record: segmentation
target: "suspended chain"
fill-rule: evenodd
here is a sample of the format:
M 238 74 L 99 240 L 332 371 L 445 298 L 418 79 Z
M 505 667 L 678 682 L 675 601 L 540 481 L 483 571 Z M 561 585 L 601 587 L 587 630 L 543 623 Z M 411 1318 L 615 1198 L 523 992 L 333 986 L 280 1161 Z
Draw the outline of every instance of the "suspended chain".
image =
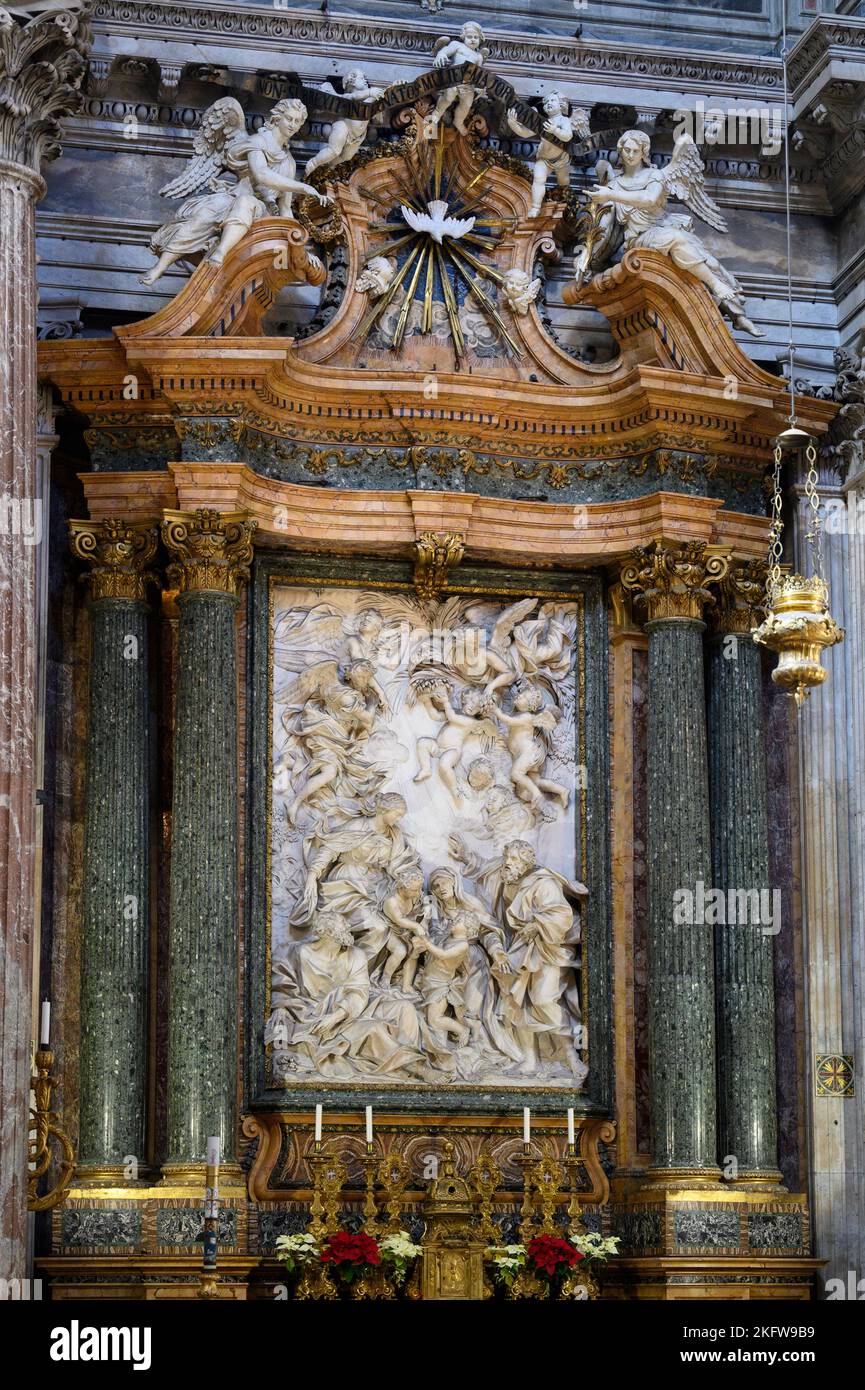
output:
M 779 443 L 775 448 L 772 487 L 772 520 L 769 537 L 768 567 L 766 591 L 767 597 L 767 606 L 771 607 L 774 595 L 780 583 L 783 552 L 783 539 L 781 472 L 783 453 L 782 447 Z
M 806 532 L 806 540 L 810 548 L 814 571 L 818 578 L 823 579 L 822 530 L 820 515 L 820 500 L 818 492 L 817 451 L 815 444 L 811 441 L 805 450 L 808 467 L 805 483 L 805 493 L 810 512 L 809 526 Z

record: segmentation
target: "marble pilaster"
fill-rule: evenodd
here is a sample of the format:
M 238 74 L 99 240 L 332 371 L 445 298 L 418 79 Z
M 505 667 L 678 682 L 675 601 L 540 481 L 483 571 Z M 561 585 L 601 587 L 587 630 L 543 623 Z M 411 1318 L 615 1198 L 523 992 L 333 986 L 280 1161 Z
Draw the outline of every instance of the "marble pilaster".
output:
M 829 586 L 829 607 L 837 623 L 848 632 L 844 643 L 823 653 L 827 681 L 812 691 L 799 712 L 799 773 L 802 822 L 804 957 L 809 1033 L 808 1071 L 812 1217 L 816 1255 L 829 1262 L 821 1276 L 824 1282 L 840 1278 L 846 1287 L 849 1273 L 865 1269 L 865 1166 L 862 1155 L 862 1100 L 861 1071 L 865 1033 L 861 987 L 865 942 L 863 919 L 862 872 L 862 807 L 863 749 L 862 652 L 856 624 L 862 622 L 863 539 L 849 489 L 846 495 L 837 471 L 821 460 L 818 484 L 826 523 L 823 538 L 824 576 Z M 809 574 L 814 569 L 805 537 L 810 524 L 810 508 L 804 492 L 805 461 L 793 475 L 793 561 L 798 572 Z M 856 1076 L 853 1094 L 818 1086 L 817 1057 L 852 1057 Z
M 635 552 L 622 571 L 623 587 L 645 606 L 649 644 L 648 737 L 648 791 L 649 969 L 652 1180 L 662 1183 L 711 1184 L 717 1182 L 714 986 L 712 929 L 698 912 L 699 895 L 712 881 L 703 650 L 703 608 L 712 599 L 707 584 L 723 577 L 729 564 L 728 553 L 696 541 L 679 548 L 655 542 Z M 691 912 L 676 912 L 682 894 L 690 894 Z
M 237 664 L 235 623 L 239 589 L 248 575 L 254 525 L 242 515 L 200 510 L 193 514 L 166 512 L 161 534 L 174 560 L 168 572 L 170 586 L 178 589 L 179 619 L 170 886 L 167 1153 L 163 1171 L 168 1182 L 200 1176 L 208 1135 L 218 1134 L 229 1171 L 236 1152 L 238 914 L 237 739 Z
M 86 824 L 84 844 L 80 1059 L 79 1176 L 118 1180 L 131 1158 L 135 1177 L 143 1166 L 146 1149 L 147 973 L 149 928 L 149 737 L 147 584 L 156 578 L 147 568 L 158 548 L 157 530 L 113 520 L 69 523 L 73 554 L 91 564 L 90 704 L 87 749 Z
M 773 947 L 776 930 L 791 930 L 790 903 L 775 921 L 775 900 L 770 883 L 767 796 L 766 738 L 762 686 L 762 654 L 750 634 L 761 619 L 765 584 L 764 564 L 734 565 L 720 586 L 719 601 L 712 614 L 712 636 L 708 649 L 708 715 L 713 887 L 725 894 L 725 912 L 715 928 L 719 1154 L 728 1180 L 744 1184 L 778 1184 Z
M 38 504 L 37 451 L 35 205 L 45 190 L 40 163 L 59 151 L 59 118 L 75 108 L 89 37 L 88 21 L 65 12 L 25 24 L 0 8 L 0 591 L 3 595 L 0 634 L 0 1064 L 0 1277 L 24 1277 L 27 1257 L 27 1151 L 33 987 L 33 936 L 35 868 L 37 599 L 35 549 L 45 529 Z

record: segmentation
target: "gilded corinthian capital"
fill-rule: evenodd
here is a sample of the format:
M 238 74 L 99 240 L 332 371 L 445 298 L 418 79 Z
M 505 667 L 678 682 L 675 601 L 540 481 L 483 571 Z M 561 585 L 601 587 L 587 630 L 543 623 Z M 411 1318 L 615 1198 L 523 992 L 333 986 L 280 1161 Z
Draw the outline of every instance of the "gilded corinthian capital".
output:
M 156 574 L 146 568 L 157 551 L 158 533 L 154 527 L 140 524 L 129 524 L 116 517 L 99 522 L 71 520 L 69 524 L 71 550 L 76 557 L 90 564 L 92 568 L 88 577 L 91 587 L 91 595 L 94 600 L 109 599 L 144 601 L 147 584 L 157 582 Z
M 252 537 L 257 523 L 248 519 L 246 513 L 222 513 L 209 509 L 199 509 L 192 513 L 166 510 L 162 524 L 162 537 L 165 545 L 174 558 L 167 571 L 168 583 L 182 593 L 197 592 L 214 592 L 234 595 L 249 576 L 249 565 L 253 554 Z
M 730 561 L 730 550 L 700 541 L 691 541 L 678 546 L 657 540 L 646 547 L 636 547 L 621 571 L 621 582 L 624 589 L 632 593 L 637 602 L 646 605 L 648 623 L 669 619 L 701 620 L 705 606 L 716 601 L 708 585 L 718 583 L 727 574 Z
M 712 614 L 712 627 L 717 633 L 726 634 L 747 635 L 761 623 L 765 617 L 767 564 L 758 558 L 745 562 L 732 562 L 728 571 L 718 584 L 717 602 Z
M 43 161 L 55 158 L 60 152 L 60 119 L 76 112 L 81 100 L 79 89 L 87 67 L 86 58 L 92 39 L 89 15 L 78 6 L 68 8 L 23 22 L 0 5 L 0 160 L 27 167 L 38 174 Z

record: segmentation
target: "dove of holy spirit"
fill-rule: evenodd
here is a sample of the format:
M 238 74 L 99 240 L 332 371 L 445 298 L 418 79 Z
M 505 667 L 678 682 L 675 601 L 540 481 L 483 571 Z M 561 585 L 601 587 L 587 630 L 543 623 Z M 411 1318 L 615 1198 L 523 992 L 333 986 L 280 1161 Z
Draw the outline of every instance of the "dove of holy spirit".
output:
M 401 207 L 402 215 L 410 227 L 417 232 L 427 234 L 441 246 L 445 237 L 456 241 L 471 231 L 475 224 L 475 217 L 461 218 L 447 217 L 448 203 L 443 200 L 434 200 L 427 203 L 428 213 L 422 213 L 403 205 Z

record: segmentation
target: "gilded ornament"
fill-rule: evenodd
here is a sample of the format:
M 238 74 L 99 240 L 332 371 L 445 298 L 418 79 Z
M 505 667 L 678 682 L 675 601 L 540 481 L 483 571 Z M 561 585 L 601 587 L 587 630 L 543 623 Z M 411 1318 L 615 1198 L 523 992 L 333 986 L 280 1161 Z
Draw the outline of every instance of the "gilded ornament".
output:
M 719 582 L 729 572 L 730 550 L 693 540 L 678 547 L 656 539 L 647 547 L 637 547 L 621 572 L 621 585 L 647 606 L 647 622 L 674 619 L 702 620 L 704 605 L 715 601 L 708 586 Z
M 249 565 L 253 555 L 252 537 L 257 523 L 248 519 L 245 513 L 220 513 L 211 509 L 198 509 L 193 513 L 166 510 L 162 524 L 162 537 L 167 548 L 176 558 L 167 570 L 168 585 L 182 593 L 208 591 L 234 595 L 249 576 Z
M 449 571 L 462 561 L 464 550 L 464 538 L 456 533 L 444 533 L 424 532 L 415 541 L 417 555 L 414 573 L 414 583 L 419 598 L 424 601 L 437 599 L 448 583 Z
M 158 544 L 158 534 L 153 526 L 127 523 L 118 518 L 109 518 L 102 522 L 69 521 L 70 547 L 76 558 L 88 562 L 93 568 L 88 576 L 93 600 L 116 599 L 144 601 L 148 583 L 157 583 L 157 575 L 146 567 L 155 556 Z

